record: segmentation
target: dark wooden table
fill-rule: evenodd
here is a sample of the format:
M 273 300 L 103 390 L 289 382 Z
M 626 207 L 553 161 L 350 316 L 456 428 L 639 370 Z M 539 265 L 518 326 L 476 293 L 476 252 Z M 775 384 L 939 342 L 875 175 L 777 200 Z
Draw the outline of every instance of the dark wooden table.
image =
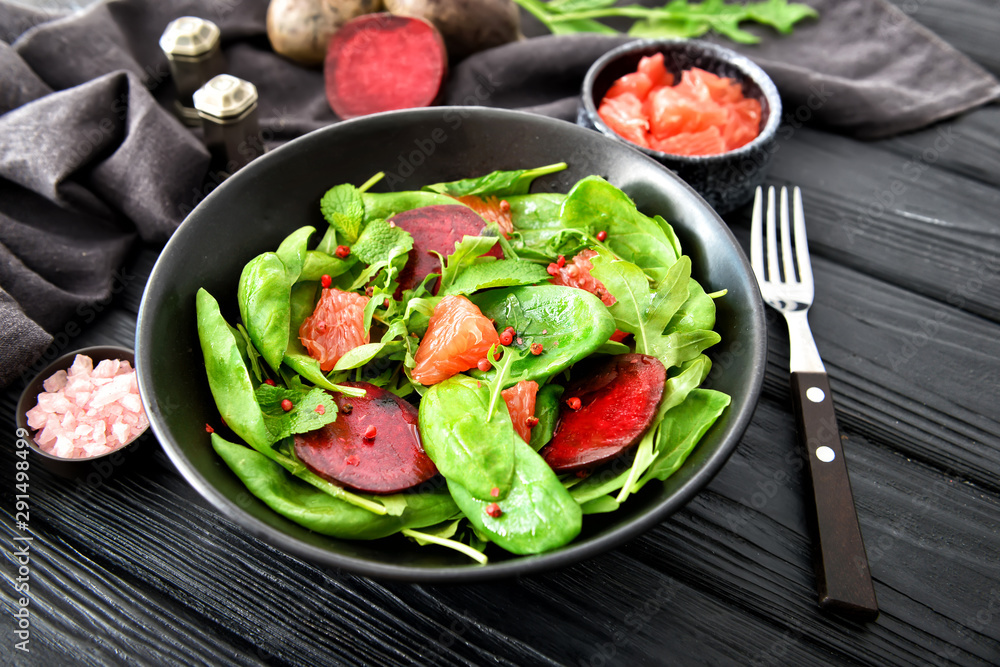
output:
M 993 105 L 920 132 L 870 144 L 802 127 L 781 142 L 770 175 L 770 183 L 803 186 L 817 288 L 811 323 L 832 381 L 858 512 L 882 613 L 877 622 L 861 625 L 821 613 L 816 606 L 807 517 L 787 379 L 788 345 L 783 321 L 770 312 L 767 378 L 755 417 L 736 453 L 707 489 L 668 521 L 619 549 L 563 570 L 489 585 L 434 586 L 379 582 L 315 566 L 272 549 L 221 516 L 183 480 L 152 438 L 129 467 L 103 469 L 83 480 L 69 483 L 31 468 L 30 655 L 13 651 L 14 538 L 14 407 L 19 386 L 2 394 L 0 463 L 4 628 L 0 657 L 15 664 L 240 664 L 478 664 L 941 665 L 1000 664 L 1000 110 Z M 1000 9 L 991 2 L 930 0 L 900 3 L 910 14 L 991 70 L 1000 74 Z M 124 288 L 71 345 L 132 343 L 140 292 L 158 251 L 147 247 L 126 267 Z M 727 217 L 738 238 L 748 243 L 749 210 Z

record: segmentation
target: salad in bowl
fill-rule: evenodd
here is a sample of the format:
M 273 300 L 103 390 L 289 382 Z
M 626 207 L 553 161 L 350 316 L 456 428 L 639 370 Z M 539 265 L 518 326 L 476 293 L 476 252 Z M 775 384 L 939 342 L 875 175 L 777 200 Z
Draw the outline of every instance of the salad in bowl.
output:
M 235 293 L 213 294 L 202 287 L 195 295 L 198 337 L 218 417 L 205 423 L 214 451 L 254 496 L 276 513 L 316 533 L 342 539 L 373 540 L 399 534 L 429 548 L 450 548 L 484 565 L 495 548 L 517 555 L 539 554 L 564 547 L 580 534 L 586 515 L 613 513 L 647 485 L 672 476 L 731 402 L 729 394 L 702 386 L 713 366 L 705 352 L 722 339 L 715 331 L 716 299 L 725 299 L 726 289 L 708 293 L 692 275 L 692 265 L 671 225 L 659 215 L 645 216 L 624 192 L 600 176 L 586 176 L 564 193 L 528 192 L 535 179 L 567 168 L 561 163 L 530 169 L 492 172 L 397 192 L 372 192 L 382 173 L 359 185 L 333 184 L 319 200 L 325 226 L 304 225 L 244 265 Z M 236 302 L 240 318 L 227 321 L 219 304 Z

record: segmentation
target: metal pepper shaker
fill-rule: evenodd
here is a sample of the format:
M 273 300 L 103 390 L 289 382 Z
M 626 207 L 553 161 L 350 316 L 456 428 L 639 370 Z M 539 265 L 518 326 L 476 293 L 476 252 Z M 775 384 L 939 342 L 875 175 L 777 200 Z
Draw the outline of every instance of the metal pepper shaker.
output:
M 228 74 L 220 74 L 209 81 L 194 93 L 193 102 L 202 121 L 204 132 L 204 140 L 213 158 L 213 168 L 231 174 L 263 153 L 265 149 L 259 130 L 257 111 L 258 94 L 255 86 L 250 82 Z
M 160 46 L 167 57 L 171 73 L 176 89 L 175 111 L 182 121 L 189 125 L 196 126 L 202 123 L 193 104 L 193 93 L 213 77 L 224 72 L 226 68 L 225 60 L 220 48 L 220 29 L 212 22 L 198 17 L 186 16 L 177 19 L 168 24 L 159 41 Z

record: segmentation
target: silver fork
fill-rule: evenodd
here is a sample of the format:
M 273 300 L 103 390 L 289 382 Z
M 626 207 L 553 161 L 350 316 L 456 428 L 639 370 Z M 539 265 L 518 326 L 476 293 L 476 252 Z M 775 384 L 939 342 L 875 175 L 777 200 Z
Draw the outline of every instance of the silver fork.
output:
M 820 606 L 866 620 L 874 620 L 879 612 L 855 508 L 826 371 L 814 341 L 807 317 L 814 298 L 814 284 L 808 249 L 800 188 L 794 187 L 793 215 L 790 222 L 787 188 L 781 187 L 779 223 L 775 219 L 775 194 L 773 186 L 768 188 L 765 232 L 762 217 L 762 189 L 757 187 L 753 210 L 751 237 L 751 263 L 765 302 L 783 314 L 789 328 L 791 384 L 800 441 L 807 450 L 815 511 L 815 564 Z

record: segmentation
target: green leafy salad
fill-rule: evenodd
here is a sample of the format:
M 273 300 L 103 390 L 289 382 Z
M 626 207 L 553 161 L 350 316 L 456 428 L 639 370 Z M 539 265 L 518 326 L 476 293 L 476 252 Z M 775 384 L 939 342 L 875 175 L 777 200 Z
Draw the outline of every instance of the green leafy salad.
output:
M 585 514 L 611 512 L 649 483 L 672 475 L 731 401 L 728 395 L 702 387 L 712 365 L 704 350 L 717 343 L 714 298 L 691 275 L 691 264 L 667 220 L 642 214 L 626 194 L 599 176 L 584 177 L 566 193 L 528 193 L 534 178 L 566 168 L 561 163 L 530 170 L 504 171 L 404 192 L 371 193 L 381 174 L 360 186 L 336 184 L 320 200 L 326 227 L 304 226 L 244 266 L 235 296 L 241 321 L 224 320 L 217 299 L 203 289 L 197 293 L 197 324 L 209 384 L 221 419 L 206 425 L 214 449 L 252 494 L 277 513 L 313 531 L 338 538 L 371 540 L 400 533 L 419 544 L 455 549 L 483 564 L 494 547 L 516 554 L 540 553 L 561 547 L 579 535 Z

